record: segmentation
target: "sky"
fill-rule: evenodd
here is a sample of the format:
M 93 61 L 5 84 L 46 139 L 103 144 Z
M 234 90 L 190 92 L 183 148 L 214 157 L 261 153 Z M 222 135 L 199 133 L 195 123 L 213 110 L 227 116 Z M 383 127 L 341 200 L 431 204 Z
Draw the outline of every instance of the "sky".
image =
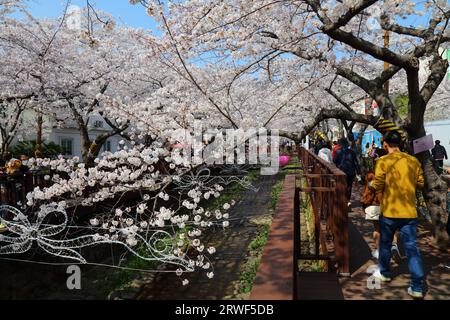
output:
M 122 23 L 136 28 L 151 29 L 157 32 L 156 23 L 146 14 L 146 10 L 140 5 L 133 5 L 129 4 L 128 0 L 90 0 L 90 2 L 94 7 L 105 11 L 111 14 L 116 18 L 118 23 Z M 61 16 L 64 10 L 67 0 L 29 0 L 28 7 L 34 16 L 39 17 L 57 17 Z M 398 21 L 404 25 L 414 25 L 427 24 L 428 20 L 428 17 L 410 17 L 405 21 Z M 86 0 L 69 0 L 71 5 L 82 7 L 86 7 Z M 420 1 L 417 1 L 417 10 L 424 9 Z
M 136 28 L 151 29 L 156 32 L 156 24 L 146 13 L 145 8 L 140 5 L 133 5 L 129 4 L 128 0 L 90 0 L 90 3 L 96 8 L 107 12 L 111 14 L 115 17 L 118 24 L 124 24 Z M 62 15 L 66 4 L 66 0 L 28 0 L 28 8 L 35 17 L 42 18 L 46 17 L 47 18 L 58 17 Z M 86 0 L 69 0 L 71 5 L 82 7 L 86 7 Z

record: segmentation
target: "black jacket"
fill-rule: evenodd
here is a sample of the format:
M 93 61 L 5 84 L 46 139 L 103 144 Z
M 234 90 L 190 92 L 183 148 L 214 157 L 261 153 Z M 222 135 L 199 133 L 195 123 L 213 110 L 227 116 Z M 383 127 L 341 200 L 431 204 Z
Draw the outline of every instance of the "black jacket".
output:
M 432 154 L 434 159 L 437 160 L 448 159 L 447 153 L 445 148 L 443 146 L 439 145 L 435 145 L 435 146 L 432 150 Z

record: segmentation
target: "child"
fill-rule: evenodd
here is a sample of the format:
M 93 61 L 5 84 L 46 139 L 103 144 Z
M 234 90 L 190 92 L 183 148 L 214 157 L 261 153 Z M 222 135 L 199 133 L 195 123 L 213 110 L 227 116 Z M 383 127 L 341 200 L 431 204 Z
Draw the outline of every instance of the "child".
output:
M 366 177 L 366 182 L 361 200 L 364 210 L 366 214 L 365 219 L 371 221 L 372 221 L 374 229 L 373 234 L 373 241 L 374 239 L 376 249 L 372 251 L 372 256 L 378 260 L 379 252 L 378 250 L 379 246 L 380 234 L 379 217 L 381 213 L 380 206 L 382 196 L 382 192 L 375 192 L 375 190 L 369 187 L 369 183 L 374 179 L 375 175 L 372 171 L 369 171 Z M 399 251 L 397 244 L 397 237 L 395 234 L 391 250 L 399 257 L 401 257 Z

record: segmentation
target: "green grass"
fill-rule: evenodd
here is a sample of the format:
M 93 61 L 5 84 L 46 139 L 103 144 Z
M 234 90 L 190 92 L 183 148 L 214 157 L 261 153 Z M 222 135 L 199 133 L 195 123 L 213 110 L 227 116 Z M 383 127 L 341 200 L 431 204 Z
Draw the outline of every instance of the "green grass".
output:
M 281 193 L 283 188 L 285 173 L 282 173 L 281 172 L 279 181 L 276 183 L 272 189 L 271 194 L 271 207 L 269 207 L 273 210 L 275 209 L 279 196 Z
M 299 260 L 298 263 L 298 267 L 300 272 L 326 272 L 327 270 L 326 263 L 325 261 L 317 260 Z
M 307 193 L 302 192 L 300 199 L 301 213 L 303 215 L 308 227 L 307 227 L 310 232 L 307 239 L 310 245 L 315 243 L 315 236 L 314 231 L 315 227 L 314 214 L 310 197 Z M 326 272 L 326 264 L 324 261 L 316 260 L 311 260 L 307 261 L 302 259 L 299 263 L 299 270 L 306 272 Z M 303 177 L 298 183 L 301 188 L 307 185 L 307 181 Z
M 258 234 L 256 238 L 250 243 L 248 247 L 250 251 L 250 257 L 247 261 L 240 275 L 239 284 L 239 293 L 243 294 L 247 294 L 251 292 L 256 275 L 261 259 L 262 252 L 265 245 L 267 241 L 270 230 L 270 224 L 264 224 Z
M 242 295 L 242 293 L 247 294 L 251 292 L 253 285 L 254 280 L 260 263 L 260 259 L 253 259 L 249 261 L 248 261 L 245 267 L 245 271 L 241 273 L 240 278 L 240 286 L 239 291 Z
M 266 224 L 264 224 L 261 229 L 261 230 L 258 235 L 249 245 L 249 249 L 253 251 L 258 251 L 262 250 L 268 238 L 268 237 L 270 230 L 270 225 Z
M 253 182 L 257 180 L 260 176 L 260 170 L 252 170 L 248 173 L 247 177 L 249 180 L 249 182 Z

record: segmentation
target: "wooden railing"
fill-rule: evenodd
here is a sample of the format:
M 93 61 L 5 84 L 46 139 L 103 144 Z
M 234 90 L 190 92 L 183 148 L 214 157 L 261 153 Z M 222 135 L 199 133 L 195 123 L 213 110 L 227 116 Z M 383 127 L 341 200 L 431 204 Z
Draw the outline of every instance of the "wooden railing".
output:
M 271 228 L 254 283 L 250 298 L 254 300 L 287 300 L 300 299 L 305 293 L 299 292 L 304 276 L 299 270 L 299 260 L 327 260 L 332 267 L 327 271 L 337 271 L 341 275 L 349 275 L 348 211 L 346 193 L 346 175 L 333 165 L 329 164 L 305 149 L 299 148 L 299 167 L 303 170 L 302 174 L 291 174 L 286 176 L 281 194 L 279 196 Z M 301 193 L 307 194 L 310 198 L 314 214 L 315 235 L 314 254 L 302 252 L 301 244 L 300 223 L 300 197 Z M 310 277 L 305 281 L 321 281 L 324 277 L 315 275 L 314 277 Z M 307 185 L 300 186 L 300 180 L 307 181 Z M 326 295 L 327 288 L 320 288 Z M 314 287 L 321 286 L 314 282 Z
M 313 153 L 301 147 L 298 154 L 303 166 L 303 178 L 307 181 L 307 185 L 298 191 L 308 194 L 311 202 L 314 215 L 314 237 L 315 241 L 314 248 L 314 255 L 301 253 L 299 257 L 302 260 L 328 260 L 333 268 L 335 263 L 339 274 L 344 275 L 349 275 L 349 251 L 348 228 L 348 201 L 346 193 L 346 175 L 334 165 L 323 160 Z

